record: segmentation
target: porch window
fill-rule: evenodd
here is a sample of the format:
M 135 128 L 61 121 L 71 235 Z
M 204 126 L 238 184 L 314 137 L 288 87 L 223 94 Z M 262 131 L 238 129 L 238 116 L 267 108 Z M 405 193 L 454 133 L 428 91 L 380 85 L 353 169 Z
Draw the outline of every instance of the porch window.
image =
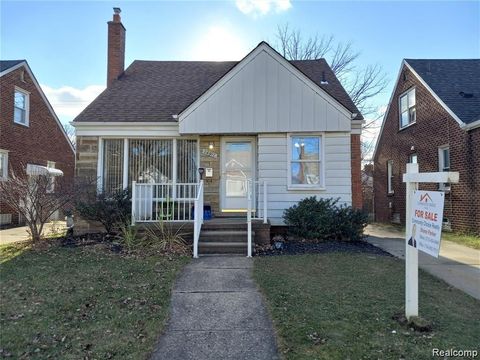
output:
M 197 183 L 198 166 L 197 161 L 198 156 L 197 147 L 197 140 L 191 139 L 177 139 L 177 183 Z
M 107 193 L 112 193 L 121 190 L 123 187 L 123 155 L 124 139 L 105 139 L 104 142 L 103 173 L 103 191 Z
M 320 188 L 323 186 L 322 175 L 323 177 L 321 145 L 322 141 L 322 136 L 299 136 L 295 135 L 290 137 L 289 144 L 289 180 L 288 184 L 290 188 Z
M 129 139 L 129 170 L 129 185 L 133 181 L 141 183 L 168 183 L 173 181 L 173 139 Z

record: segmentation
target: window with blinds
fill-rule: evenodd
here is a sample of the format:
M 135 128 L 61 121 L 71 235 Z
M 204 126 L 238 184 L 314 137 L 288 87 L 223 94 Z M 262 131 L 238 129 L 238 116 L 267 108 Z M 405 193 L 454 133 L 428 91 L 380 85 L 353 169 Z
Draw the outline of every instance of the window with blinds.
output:
M 167 183 L 173 181 L 173 140 L 169 139 L 129 139 L 129 185 L 133 180 L 142 183 Z
M 177 139 L 177 183 L 196 183 L 197 181 L 198 166 L 197 161 L 198 154 L 197 153 L 197 140 L 185 139 Z
M 124 139 L 105 139 L 104 142 L 103 176 L 103 191 L 107 193 L 113 193 L 122 189 L 123 187 L 123 153 Z

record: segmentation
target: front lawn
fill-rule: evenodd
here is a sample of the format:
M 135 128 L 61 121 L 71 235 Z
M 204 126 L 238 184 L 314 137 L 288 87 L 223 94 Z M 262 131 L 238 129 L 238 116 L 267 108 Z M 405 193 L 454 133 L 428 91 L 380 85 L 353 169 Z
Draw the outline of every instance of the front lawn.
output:
M 31 250 L 27 245 L 0 246 L 0 356 L 10 356 L 14 358 L 95 359 L 123 358 L 142 359 L 147 357 L 161 332 L 167 316 L 172 284 L 177 273 L 188 261 L 187 257 L 172 256 L 128 257 L 114 253 L 100 245 L 77 248 L 52 247 L 46 250 Z
M 444 349 L 479 349 L 480 329 L 480 302 L 420 270 L 420 315 L 433 322 L 433 331 L 429 333 L 418 333 L 392 319 L 393 315 L 401 309 L 404 303 L 404 263 L 399 259 L 371 254 L 327 253 L 326 254 L 260 257 L 255 258 L 254 277 L 265 295 L 278 337 L 280 350 L 287 359 L 432 359 L 432 348 Z

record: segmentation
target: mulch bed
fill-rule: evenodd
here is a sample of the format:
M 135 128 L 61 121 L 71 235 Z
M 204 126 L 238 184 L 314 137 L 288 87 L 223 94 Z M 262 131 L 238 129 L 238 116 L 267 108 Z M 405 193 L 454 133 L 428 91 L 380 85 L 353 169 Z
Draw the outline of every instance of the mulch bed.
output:
M 104 233 L 89 233 L 91 234 L 78 235 L 74 236 L 72 235 L 68 235 L 64 237 L 58 239 L 61 246 L 66 247 L 71 247 L 71 248 L 88 246 L 100 244 L 105 243 L 110 245 L 112 251 L 117 252 L 122 251 L 122 246 L 116 242 L 117 238 L 115 235 L 111 235 Z
M 364 241 L 349 242 L 334 240 L 329 240 L 320 242 L 316 242 L 296 240 L 288 240 L 283 243 L 283 248 L 278 249 L 273 245 L 269 245 L 262 247 L 256 247 L 256 255 L 259 256 L 295 255 L 303 254 L 324 253 L 335 252 L 364 253 L 385 256 L 394 256 L 389 253 L 371 244 Z

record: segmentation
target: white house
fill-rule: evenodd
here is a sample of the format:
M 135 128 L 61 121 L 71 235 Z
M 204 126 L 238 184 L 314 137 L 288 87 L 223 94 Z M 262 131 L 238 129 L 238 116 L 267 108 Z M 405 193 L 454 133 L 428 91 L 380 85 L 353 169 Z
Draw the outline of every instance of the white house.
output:
M 73 121 L 77 135 L 77 176 L 97 176 L 101 192 L 131 187 L 134 194 L 134 222 L 141 222 L 158 220 L 185 221 L 193 219 L 192 206 L 198 196 L 212 211 L 214 217 L 229 216 L 246 216 L 248 189 L 251 189 L 253 217 L 264 219 L 273 225 L 282 225 L 283 211 L 307 196 L 340 198 L 342 202 L 361 208 L 360 137 L 363 118 L 324 59 L 297 61 L 288 61 L 263 41 L 239 62 L 168 61 L 135 61 L 124 71 L 125 28 L 120 20 L 119 9 L 115 9 L 113 20 L 108 23 L 108 88 Z M 199 194 L 200 181 L 199 168 L 203 169 L 202 194 Z

